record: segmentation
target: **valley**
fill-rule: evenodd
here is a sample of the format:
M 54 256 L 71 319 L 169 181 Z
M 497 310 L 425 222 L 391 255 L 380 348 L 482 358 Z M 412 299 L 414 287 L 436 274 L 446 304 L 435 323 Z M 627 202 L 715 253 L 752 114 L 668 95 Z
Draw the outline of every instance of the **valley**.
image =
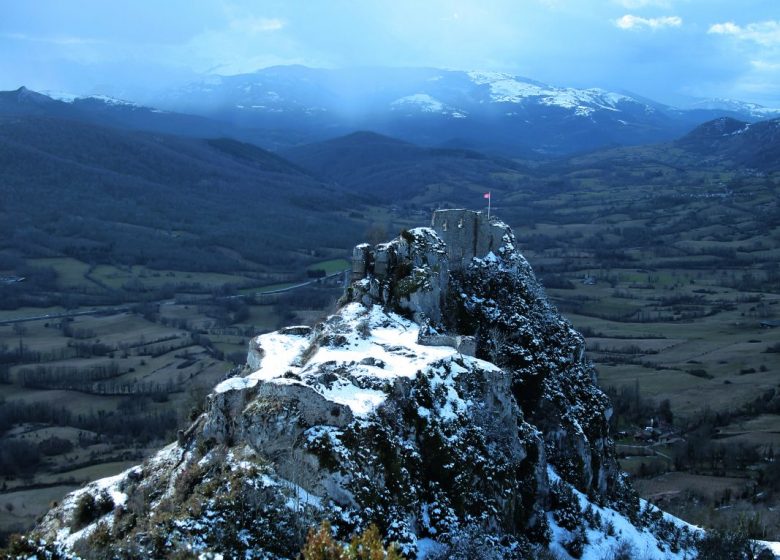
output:
M 705 171 L 694 162 L 663 156 L 668 165 L 651 164 L 645 169 L 633 162 L 621 171 L 630 175 L 630 188 L 622 189 L 616 174 L 604 182 L 593 158 L 582 158 L 583 167 L 567 177 L 579 186 L 545 201 L 546 217 L 536 220 L 533 229 L 518 228 L 529 258 L 559 308 L 586 337 L 589 354 L 598 367 L 601 386 L 607 388 L 615 405 L 613 424 L 623 467 L 637 477 L 637 486 L 645 497 L 689 521 L 709 526 L 749 523 L 756 537 L 767 535 L 776 539 L 778 479 L 774 461 L 780 428 L 777 348 L 780 334 L 774 326 L 780 313 L 777 264 L 779 236 L 776 203 L 777 179 L 754 171 L 743 174 L 714 169 Z
M 614 403 L 613 423 L 623 468 L 632 473 L 642 494 L 691 522 L 721 527 L 744 521 L 756 537 L 777 539 L 778 475 L 774 467 L 780 427 L 779 382 L 780 315 L 780 214 L 777 171 L 738 165 L 730 158 L 705 157 L 679 143 L 610 149 L 554 160 L 496 158 L 465 150 L 431 150 L 379 136 L 355 136 L 302 148 L 285 160 L 239 143 L 186 141 L 84 127 L 78 130 L 79 142 L 121 142 L 123 158 L 84 161 L 80 154 L 42 156 L 34 131 L 50 124 L 30 121 L 17 126 L 29 143 L 21 148 L 18 134 L 4 143 L 8 171 L 0 205 L 4 235 L 0 255 L 0 276 L 25 280 L 0 284 L 0 385 L 3 462 L 0 525 L 6 531 L 23 530 L 65 492 L 99 476 L 111 475 L 137 462 L 188 425 L 209 389 L 244 362 L 250 337 L 294 323 L 314 323 L 332 309 L 343 288 L 342 278 L 315 281 L 345 268 L 352 245 L 362 240 L 381 242 L 407 228 L 427 224 L 431 210 L 441 207 L 479 207 L 484 192 L 491 191 L 494 214 L 512 226 L 522 250 L 560 311 L 586 336 L 588 353 Z M 208 184 L 176 179 L 182 175 L 165 169 L 170 143 L 191 155 L 181 168 L 197 163 Z M 127 198 L 137 188 L 136 210 L 113 214 L 112 199 L 78 189 L 93 181 L 122 186 L 109 191 L 114 200 Z M 87 311 L 104 308 L 112 313 L 2 324 L 13 318 Z M 56 128 L 59 140 L 45 155 L 70 142 L 72 131 Z M 268 293 L 310 280 L 316 282 L 291 293 Z M 74 175 L 34 175 L 48 166 Z M 159 161 L 149 168 L 138 167 L 159 149 Z M 43 186 L 60 188 L 63 196 L 44 196 Z M 660 434 L 643 435 L 647 426 L 659 427 Z

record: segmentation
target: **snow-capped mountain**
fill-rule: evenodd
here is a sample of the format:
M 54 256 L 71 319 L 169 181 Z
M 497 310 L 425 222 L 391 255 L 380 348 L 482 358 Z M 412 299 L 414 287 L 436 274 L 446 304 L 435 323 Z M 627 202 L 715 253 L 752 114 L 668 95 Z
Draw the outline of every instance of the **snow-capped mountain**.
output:
M 715 98 L 696 101 L 688 106 L 689 109 L 696 110 L 705 110 L 709 111 L 718 110 L 727 111 L 740 116 L 755 119 L 760 119 L 775 118 L 780 116 L 780 108 L 770 108 L 758 104 L 723 98 Z
M 357 114 L 392 110 L 400 105 L 415 106 L 421 112 L 463 118 L 475 106 L 482 106 L 481 114 L 493 106 L 534 104 L 573 111 L 576 116 L 587 117 L 600 110 L 621 111 L 620 104 L 633 104 L 651 112 L 656 109 L 629 96 L 599 89 L 560 88 L 508 74 L 492 72 L 462 72 L 432 69 L 324 70 L 301 67 L 274 67 L 251 74 L 208 78 L 164 95 L 159 101 L 171 107 L 182 104 L 191 109 L 238 109 L 259 112 L 301 111 L 313 114 L 318 112 L 351 110 Z
M 654 109 L 628 96 L 596 88 L 590 89 L 558 88 L 522 79 L 503 73 L 469 72 L 469 76 L 476 85 L 488 85 L 490 92 L 490 102 L 495 103 L 524 104 L 532 99 L 545 106 L 573 110 L 576 116 L 587 117 L 599 110 L 604 110 L 620 112 L 620 104 L 632 104 L 641 106 L 644 110 L 653 111 Z
M 595 88 L 583 89 L 559 87 L 504 73 L 451 71 L 432 68 L 367 68 L 331 70 L 292 66 L 278 66 L 243 75 L 214 76 L 159 95 L 150 101 L 155 106 L 212 117 L 243 126 L 275 130 L 280 145 L 314 141 L 362 130 L 370 130 L 426 145 L 467 146 L 513 154 L 528 152 L 562 153 L 619 144 L 633 144 L 669 140 L 680 136 L 698 124 L 722 116 L 738 116 L 750 120 L 762 118 L 760 107 L 715 105 L 686 110 L 672 108 L 634 95 Z M 298 138 L 285 140 L 284 133 L 294 131 Z
M 46 90 L 41 93 L 53 99 L 67 103 L 76 104 L 80 102 L 94 101 L 104 103 L 108 105 L 132 107 L 140 107 L 140 105 L 134 102 L 113 97 L 106 95 L 97 94 L 93 95 L 79 95 L 71 93 L 59 91 L 50 91 Z
M 0 116 L 26 116 L 49 117 L 79 121 L 122 129 L 150 131 L 196 137 L 232 136 L 236 138 L 252 140 L 251 136 L 222 123 L 200 116 L 182 114 L 144 105 L 134 102 L 101 95 L 80 96 L 58 92 L 40 93 L 22 87 L 16 90 L 0 92 Z
M 48 513 L 31 536 L 16 545 L 24 554 L 119 557 L 157 557 L 187 554 L 199 557 L 296 558 L 308 529 L 327 519 L 340 540 L 372 523 L 409 558 L 537 558 L 546 549 L 564 558 L 636 557 L 666 559 L 691 558 L 701 532 L 639 500 L 617 465 L 607 422 L 611 404 L 595 383 L 595 372 L 583 354 L 583 338 L 551 307 L 506 225 L 475 211 L 436 211 L 431 227 L 404 231 L 399 238 L 378 246 L 358 245 L 353 252 L 353 282 L 346 292 L 340 310 L 315 328 L 296 326 L 253 339 L 244 373 L 221 381 L 208 398 L 206 409 L 174 442 L 142 465 L 79 489 Z

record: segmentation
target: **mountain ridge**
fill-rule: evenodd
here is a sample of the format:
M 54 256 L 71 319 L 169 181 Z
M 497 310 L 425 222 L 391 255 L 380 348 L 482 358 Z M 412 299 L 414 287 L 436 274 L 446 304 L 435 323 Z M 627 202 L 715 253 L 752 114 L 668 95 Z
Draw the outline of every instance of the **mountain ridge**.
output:
M 489 190 L 492 183 L 484 178 L 498 173 L 524 168 L 521 164 L 499 156 L 488 155 L 472 150 L 460 148 L 435 148 L 422 146 L 373 132 L 359 131 L 348 135 L 280 151 L 281 155 L 323 180 L 334 181 L 347 190 L 373 195 L 386 202 L 396 202 L 416 197 L 422 197 L 434 202 L 439 194 L 430 192 L 434 185 L 451 183 L 464 184 L 468 182 L 479 183 Z M 470 191 L 455 189 L 448 193 L 454 204 L 466 204 L 473 195 Z
M 461 72 L 429 68 L 393 69 L 390 77 L 376 69 L 350 70 L 324 70 L 297 66 L 268 68 L 252 74 L 209 78 L 143 101 L 126 101 L 99 95 L 42 94 L 22 87 L 14 91 L 0 92 L 0 114 L 50 116 L 133 130 L 143 130 L 194 137 L 229 137 L 281 152 L 366 129 L 426 147 L 464 147 L 502 156 L 545 157 L 585 152 L 607 147 L 669 141 L 714 118 L 728 117 L 751 122 L 778 114 L 776 110 L 729 100 L 702 101 L 682 110 L 627 92 L 621 93 L 595 88 L 581 89 L 550 86 L 537 81 L 496 72 Z
M 164 111 L 132 102 L 115 100 L 105 96 L 72 97 L 68 102 L 43 93 L 33 91 L 23 86 L 16 90 L 0 92 L 0 115 L 9 116 L 46 116 L 129 130 L 141 130 L 194 137 L 222 136 L 232 132 L 225 125 L 200 116 Z
M 742 166 L 768 172 L 780 170 L 780 118 L 751 123 L 724 117 L 703 124 L 675 142 L 675 145 L 711 159 L 719 159 L 729 161 L 734 165 Z
M 398 68 L 320 69 L 301 66 L 277 66 L 246 74 L 212 77 L 164 92 L 153 98 L 154 104 L 234 122 L 250 123 L 261 128 L 297 130 L 310 143 L 365 128 L 427 146 L 446 144 L 456 137 L 483 150 L 510 155 L 533 153 L 564 154 L 616 144 L 625 145 L 672 140 L 705 121 L 722 116 L 733 116 L 753 120 L 770 115 L 772 110 L 749 104 L 723 103 L 704 104 L 689 110 L 669 106 L 626 93 L 612 92 L 597 88 L 574 88 L 551 86 L 529 79 L 498 72 L 460 71 L 431 68 Z
M 332 246 L 348 246 L 349 239 L 365 226 L 345 218 L 339 231 L 328 227 L 333 213 L 355 197 L 321 182 L 299 167 L 259 147 L 223 137 L 207 140 L 149 132 L 124 130 L 61 118 L 42 116 L 0 116 L 0 160 L 4 169 L 5 188 L 0 191 L 0 209 L 4 239 L 27 254 L 58 255 L 62 251 L 88 261 L 94 247 L 112 247 L 112 257 L 122 264 L 152 263 L 161 268 L 179 265 L 191 270 L 199 262 L 225 270 L 246 265 L 218 250 L 210 250 L 226 245 L 228 238 L 244 257 L 257 263 L 289 262 L 307 234 L 299 231 L 301 207 L 315 204 L 307 214 L 308 230 Z M 186 235 L 171 235 L 170 231 L 197 232 L 197 245 Z M 183 213 L 178 207 L 184 199 L 196 202 Z M 143 233 L 124 227 L 123 223 L 146 227 Z

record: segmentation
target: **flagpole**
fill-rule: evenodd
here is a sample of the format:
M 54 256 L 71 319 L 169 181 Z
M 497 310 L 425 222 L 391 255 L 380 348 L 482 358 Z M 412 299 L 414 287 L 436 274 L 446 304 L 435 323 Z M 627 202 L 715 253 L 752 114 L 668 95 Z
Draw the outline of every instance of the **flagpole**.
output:
M 490 219 L 490 214 L 492 197 L 490 191 L 488 194 L 488 212 L 487 216 L 489 222 Z

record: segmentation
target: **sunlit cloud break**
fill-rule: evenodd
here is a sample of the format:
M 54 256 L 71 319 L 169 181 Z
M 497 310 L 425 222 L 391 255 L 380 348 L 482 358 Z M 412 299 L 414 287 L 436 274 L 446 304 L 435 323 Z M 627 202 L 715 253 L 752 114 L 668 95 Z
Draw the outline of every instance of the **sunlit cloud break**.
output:
M 654 18 L 648 18 L 627 14 L 615 21 L 615 25 L 621 29 L 628 30 L 646 28 L 654 30 L 669 27 L 680 27 L 683 22 L 682 18 L 675 16 L 666 16 Z
M 780 22 L 773 20 L 767 20 L 769 21 L 750 23 L 742 27 L 732 22 L 716 23 L 709 28 L 708 33 L 712 34 L 727 35 L 732 36 L 740 40 L 750 41 L 765 46 L 771 46 L 780 45 Z

